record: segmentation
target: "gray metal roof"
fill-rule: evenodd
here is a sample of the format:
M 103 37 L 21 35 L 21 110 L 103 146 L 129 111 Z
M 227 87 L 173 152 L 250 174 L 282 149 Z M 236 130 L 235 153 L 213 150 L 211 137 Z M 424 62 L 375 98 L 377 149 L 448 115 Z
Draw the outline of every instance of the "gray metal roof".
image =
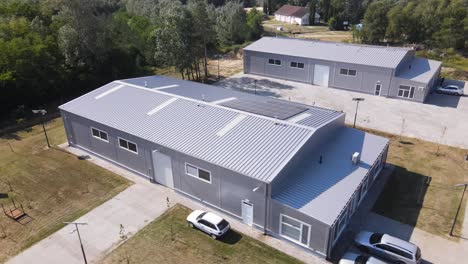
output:
M 95 90 L 61 106 L 60 109 L 83 117 L 158 144 L 207 161 L 265 182 L 270 182 L 314 133 L 315 129 L 311 127 L 287 121 L 278 120 L 232 109 L 211 103 L 179 96 L 165 92 L 166 89 L 150 89 L 134 85 L 145 79 L 116 81 Z M 147 87 L 155 87 L 179 85 L 169 89 L 177 88 L 185 85 L 189 89 L 195 89 L 201 85 L 168 78 L 146 78 Z M 235 118 L 239 122 L 231 128 L 225 129 Z M 245 118 L 238 118 L 241 113 Z M 224 129 L 223 133 L 219 132 Z
M 292 107 L 304 107 L 308 109 L 305 113 L 310 113 L 310 116 L 296 123 L 314 128 L 317 128 L 327 123 L 344 114 L 343 112 L 303 104 L 294 102 L 277 99 L 273 97 L 258 96 L 253 94 L 237 90 L 210 85 L 208 85 L 162 76 L 147 76 L 138 78 L 123 80 L 122 81 L 133 84 L 142 86 L 146 83 L 148 88 L 157 89 L 166 93 L 198 100 L 203 100 L 207 102 L 218 103 L 229 108 L 229 104 L 221 102 L 222 100 L 229 99 L 243 99 L 256 102 L 260 105 L 270 101 L 275 102 Z M 165 88 L 157 88 L 159 87 L 167 87 Z
M 276 184 L 282 187 L 272 194 L 272 198 L 300 211 L 326 224 L 332 225 L 339 215 L 373 164 L 384 149 L 388 142 L 385 138 L 350 128 L 343 127 L 331 141 L 322 146 L 322 151 L 316 151 L 316 155 L 304 161 L 296 167 L 295 171 L 288 172 L 288 176 Z M 351 159 L 351 155 L 355 152 L 361 152 L 361 162 L 357 165 L 352 164 Z M 321 154 L 323 157 L 322 164 L 317 163 Z
M 437 71 L 441 65 L 441 62 L 424 58 L 414 57 L 410 62 L 403 66 L 405 71 L 400 72 L 396 77 L 407 79 L 423 83 L 428 83 L 431 79 L 437 72 Z
M 390 68 L 396 68 L 410 49 L 405 48 L 364 45 L 334 42 L 316 41 L 299 39 L 264 37 L 259 40 L 244 48 L 244 50 L 261 52 L 308 58 L 356 64 Z

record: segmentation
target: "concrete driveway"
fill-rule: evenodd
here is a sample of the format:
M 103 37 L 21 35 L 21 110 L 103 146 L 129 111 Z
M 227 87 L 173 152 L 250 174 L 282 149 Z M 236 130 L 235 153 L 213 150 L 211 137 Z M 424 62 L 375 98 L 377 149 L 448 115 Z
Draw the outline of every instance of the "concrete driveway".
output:
M 427 103 L 419 103 L 370 95 L 337 89 L 324 87 L 284 80 L 240 73 L 215 84 L 220 86 L 253 93 L 280 98 L 345 112 L 347 124 L 352 124 L 354 119 L 356 104 L 352 101 L 352 97 L 361 97 L 366 99 L 360 103 L 357 120 L 357 125 L 394 134 L 417 138 L 438 143 L 464 148 L 468 148 L 468 94 L 461 97 L 437 94 L 430 95 Z

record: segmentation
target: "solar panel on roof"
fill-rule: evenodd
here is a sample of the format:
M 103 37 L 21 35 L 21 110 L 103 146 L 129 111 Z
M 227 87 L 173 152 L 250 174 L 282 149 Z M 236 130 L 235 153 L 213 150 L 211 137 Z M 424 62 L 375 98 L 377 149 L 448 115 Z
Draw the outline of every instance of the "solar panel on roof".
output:
M 265 116 L 279 119 L 284 120 L 308 110 L 308 108 L 303 106 L 290 104 L 272 100 L 267 100 L 263 101 L 257 100 L 250 100 L 241 98 L 239 99 L 228 101 L 221 104 L 223 106 L 243 111 Z

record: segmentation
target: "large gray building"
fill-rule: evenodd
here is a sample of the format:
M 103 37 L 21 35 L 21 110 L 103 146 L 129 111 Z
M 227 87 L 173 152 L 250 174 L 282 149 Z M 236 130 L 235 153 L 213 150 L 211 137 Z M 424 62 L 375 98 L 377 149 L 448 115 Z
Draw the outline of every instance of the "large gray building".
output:
M 406 48 L 363 45 L 295 39 L 265 37 L 244 48 L 244 73 L 260 75 L 314 84 L 320 86 L 344 89 L 388 97 L 424 102 L 430 92 L 437 87 L 442 62 L 416 57 L 414 50 Z
M 192 82 L 157 76 L 152 76 L 112 82 L 65 104 L 60 107 L 69 144 L 99 156 L 149 179 L 231 215 L 247 224 L 263 230 L 268 234 L 287 240 L 328 258 L 333 247 L 384 165 L 388 148 L 388 139 L 344 126 L 344 113 Z M 352 161 L 353 153 L 357 159 Z

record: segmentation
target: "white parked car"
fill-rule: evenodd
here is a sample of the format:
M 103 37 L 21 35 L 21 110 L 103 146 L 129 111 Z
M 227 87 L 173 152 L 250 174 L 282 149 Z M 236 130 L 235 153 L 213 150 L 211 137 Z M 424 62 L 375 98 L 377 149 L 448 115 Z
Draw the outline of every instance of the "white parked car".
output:
M 342 258 L 339 262 L 339 264 L 388 264 L 388 262 L 385 262 L 377 258 L 371 256 L 367 256 L 355 253 L 349 252 L 342 257 Z
M 363 231 L 355 237 L 355 242 L 360 250 L 366 253 L 374 254 L 398 264 L 417 264 L 421 263 L 421 252 L 418 246 L 406 241 L 391 236 L 386 234 Z
M 215 214 L 211 212 L 207 212 L 200 210 L 195 210 L 186 219 L 188 223 L 192 228 L 196 228 L 208 234 L 213 238 L 216 239 L 222 236 L 228 232 L 230 228 L 229 224 L 226 220 Z
M 464 93 L 464 89 L 456 85 L 449 85 L 441 87 L 443 86 L 437 88 L 436 92 L 439 93 L 449 94 L 453 95 L 457 95 L 462 96 Z

